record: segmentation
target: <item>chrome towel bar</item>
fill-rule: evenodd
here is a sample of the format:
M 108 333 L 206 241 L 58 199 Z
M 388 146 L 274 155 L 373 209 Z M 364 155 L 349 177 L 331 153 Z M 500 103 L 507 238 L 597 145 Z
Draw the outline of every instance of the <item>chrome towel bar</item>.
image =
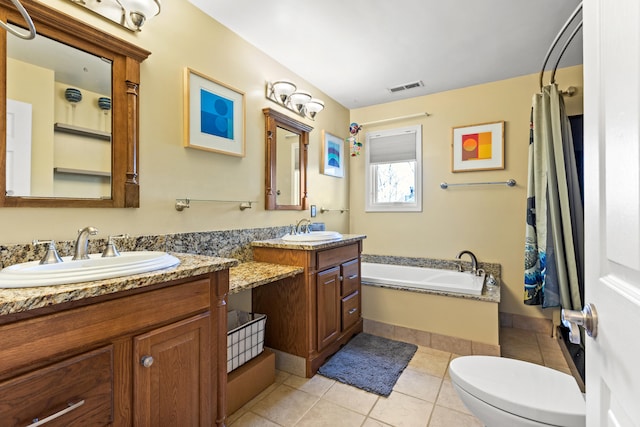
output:
M 440 183 L 440 189 L 446 189 L 449 187 L 458 186 L 462 186 L 485 185 L 505 185 L 513 188 L 516 184 L 516 180 L 510 179 L 506 181 L 492 182 L 484 182 L 462 183 L 457 183 L 449 184 L 445 182 Z

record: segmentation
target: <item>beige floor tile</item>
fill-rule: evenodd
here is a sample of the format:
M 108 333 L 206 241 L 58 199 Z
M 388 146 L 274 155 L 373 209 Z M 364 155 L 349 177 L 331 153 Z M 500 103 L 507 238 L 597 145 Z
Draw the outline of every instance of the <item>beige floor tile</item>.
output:
M 296 425 L 296 427 L 352 427 L 362 425 L 366 417 L 365 415 L 354 412 L 328 401 L 321 399 L 310 409 Z
M 442 376 L 436 377 L 414 369 L 412 368 L 406 368 L 394 386 L 393 390 L 426 401 L 435 403 L 439 392 L 442 381 Z
M 238 419 L 233 422 L 230 422 L 229 425 L 233 427 L 279 427 L 279 425 L 254 413 L 250 412 L 246 412 Z
M 450 358 L 451 354 L 450 352 L 437 349 L 429 347 L 419 346 L 418 351 L 431 355 L 437 358 Z
M 238 410 L 245 409 L 243 410 L 248 410 L 255 405 L 255 404 L 263 399 L 277 388 L 278 388 L 279 384 L 275 383 L 273 384 L 272 384 L 248 402 L 241 408 Z
M 538 333 L 536 336 L 539 345 L 542 351 L 548 351 L 560 350 L 560 346 L 557 338 L 550 336 L 546 334 L 542 334 Z
M 392 392 L 388 398 L 379 398 L 370 414 L 370 417 L 396 427 L 426 427 L 434 404 L 397 392 Z
M 537 332 L 511 328 L 500 328 L 500 342 L 503 357 L 512 358 L 527 361 L 538 364 L 543 364 L 543 360 L 537 338 Z
M 285 385 L 279 385 L 276 389 L 254 405 L 251 409 L 251 411 L 278 424 L 285 426 L 292 426 L 303 417 L 306 412 L 318 401 L 318 397 L 309 394 Z
M 322 399 L 332 402 L 347 409 L 366 415 L 369 413 L 379 397 L 378 395 L 371 393 L 365 391 L 336 381 L 327 392 L 323 395 Z
M 428 427 L 482 427 L 483 423 L 479 420 L 471 415 L 454 411 L 454 410 L 436 405 L 433 411 Z
M 276 371 L 276 382 L 228 418 L 231 427 L 255 426 L 259 427 L 290 426 L 321 426 L 404 427 L 426 427 L 429 421 L 429 427 L 474 427 L 482 425 L 463 405 L 452 386 L 448 372 L 448 365 L 458 354 L 427 347 L 419 346 L 418 350 L 396 384 L 389 399 L 317 375 L 310 380 L 281 371 Z M 566 373 L 571 374 L 556 339 L 534 331 L 500 328 L 500 340 L 503 356 L 545 365 Z
M 512 358 L 538 364 L 543 365 L 543 360 L 541 352 L 537 346 L 513 346 L 508 348 L 503 348 L 502 357 Z
M 445 379 L 442 384 L 436 403 L 436 405 L 448 408 L 462 413 L 471 414 L 465 406 L 460 399 L 453 386 L 450 380 Z
M 367 418 L 362 427 L 393 427 L 388 424 L 383 423 L 377 420 L 371 418 Z
M 408 367 L 425 373 L 434 376 L 442 378 L 446 372 L 451 354 L 450 353 L 425 347 L 419 347 L 410 362 Z
M 282 383 L 315 396 L 320 397 L 325 394 L 328 389 L 335 383 L 335 380 L 330 379 L 320 375 L 315 375 L 311 378 L 305 378 L 294 375 L 291 375 Z
M 518 329 L 510 328 L 500 328 L 499 333 L 499 340 L 501 345 L 512 346 L 516 345 L 523 346 L 531 345 L 538 347 L 536 332 Z
M 279 370 L 276 370 L 275 373 L 275 383 L 280 384 L 284 382 L 291 374 L 287 372 Z
M 229 414 L 227 416 L 227 425 L 231 425 L 247 412 L 247 411 L 248 410 L 243 407 L 233 412 L 235 413 Z

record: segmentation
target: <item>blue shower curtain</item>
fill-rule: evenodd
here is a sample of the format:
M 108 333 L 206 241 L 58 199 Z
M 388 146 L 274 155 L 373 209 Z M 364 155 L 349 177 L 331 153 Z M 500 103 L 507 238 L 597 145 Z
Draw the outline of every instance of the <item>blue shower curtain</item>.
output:
M 581 310 L 582 304 L 580 294 L 583 278 L 584 238 L 583 211 L 570 125 L 565 109 L 563 98 L 556 85 L 552 84 L 543 88 L 541 93 L 534 95 L 531 114 L 526 225 L 524 295 L 524 304 Z

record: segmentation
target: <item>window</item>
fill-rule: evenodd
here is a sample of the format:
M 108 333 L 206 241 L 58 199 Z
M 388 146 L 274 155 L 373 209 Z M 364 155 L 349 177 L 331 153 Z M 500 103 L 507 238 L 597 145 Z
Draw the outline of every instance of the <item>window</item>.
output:
M 416 212 L 422 211 L 421 188 L 422 190 L 421 167 L 422 158 L 421 151 L 421 125 L 377 132 L 366 133 L 366 203 L 365 210 L 369 212 L 383 211 Z

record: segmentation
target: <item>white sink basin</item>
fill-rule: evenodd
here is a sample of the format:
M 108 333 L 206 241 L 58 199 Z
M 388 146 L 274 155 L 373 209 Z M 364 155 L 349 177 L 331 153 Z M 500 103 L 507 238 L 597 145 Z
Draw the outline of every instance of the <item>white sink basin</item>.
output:
M 343 237 L 340 233 L 333 231 L 313 231 L 309 233 L 295 234 L 288 234 L 283 236 L 282 240 L 290 242 L 311 242 L 326 241 L 339 240 Z
M 90 259 L 73 261 L 70 256 L 62 258 L 63 263 L 47 264 L 42 265 L 37 261 L 16 264 L 5 268 L 0 271 L 0 288 L 18 288 L 67 284 L 104 279 L 143 273 L 172 267 L 177 265 L 181 262 L 175 257 L 164 252 L 152 251 L 135 251 L 131 252 L 123 252 L 117 257 L 102 258 L 100 254 L 90 254 Z

